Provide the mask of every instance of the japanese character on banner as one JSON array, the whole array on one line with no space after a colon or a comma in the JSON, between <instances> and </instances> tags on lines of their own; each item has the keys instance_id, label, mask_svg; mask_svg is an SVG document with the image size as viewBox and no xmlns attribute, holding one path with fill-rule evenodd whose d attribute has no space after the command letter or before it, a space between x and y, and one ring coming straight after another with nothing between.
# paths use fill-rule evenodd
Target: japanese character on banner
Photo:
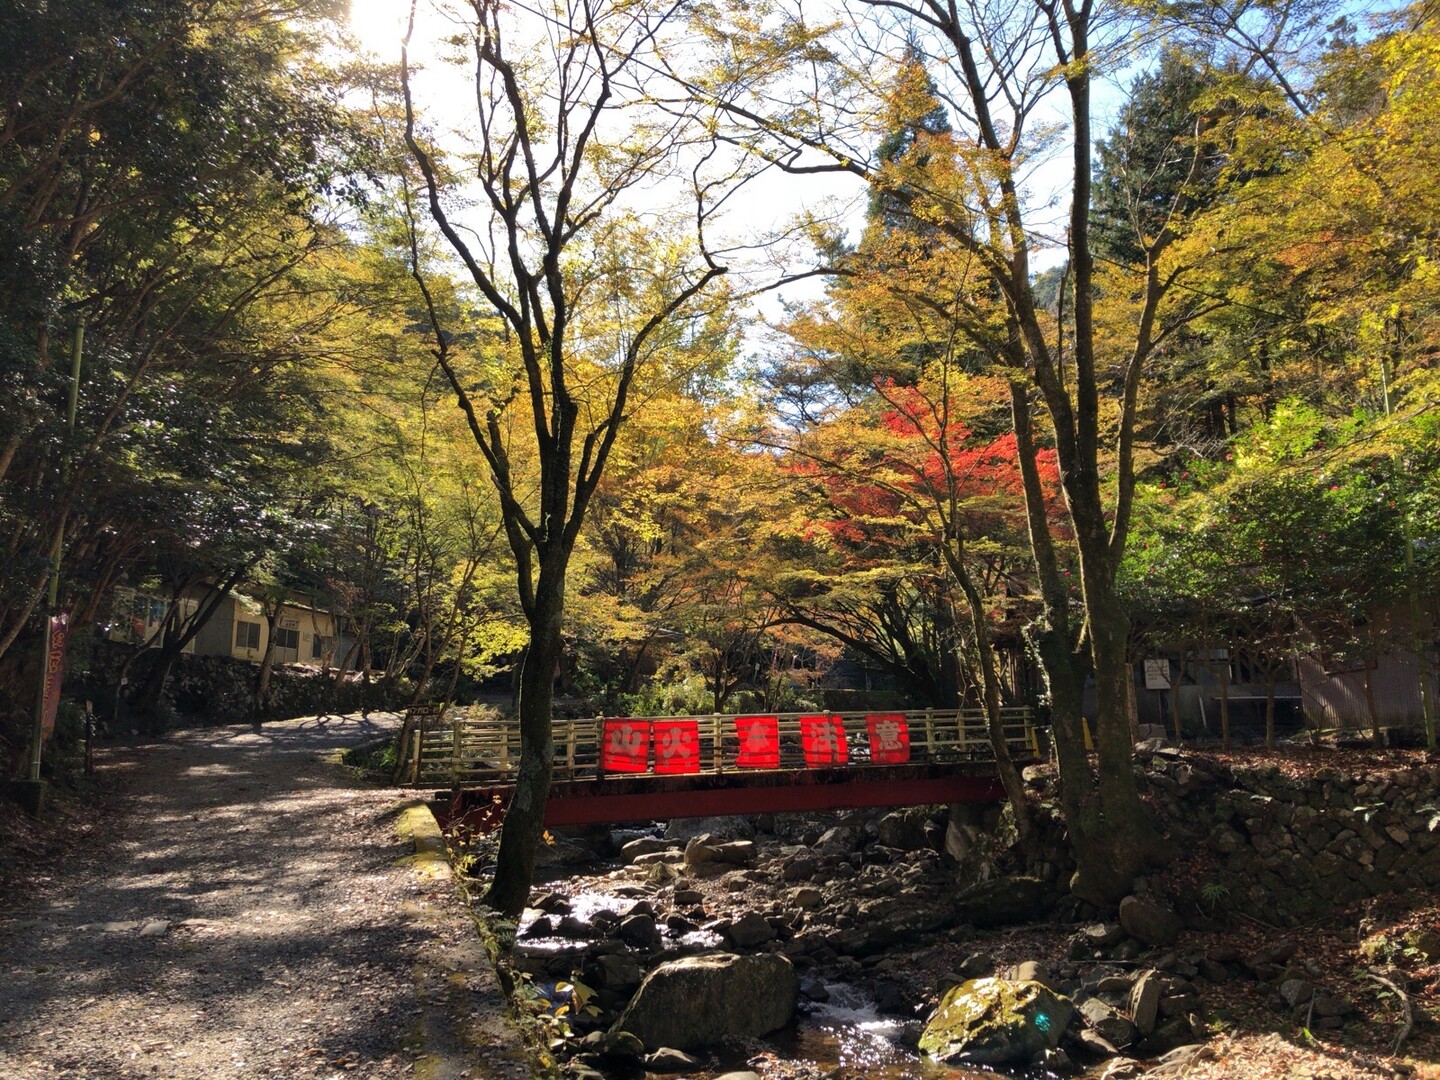
<instances>
[{"instance_id":1,"label":"japanese character on banner","mask_svg":"<svg viewBox=\"0 0 1440 1080\"><path fill-rule=\"evenodd\" d=\"M603 772L645 772L648 768L648 753L650 738L650 725L648 721L631 719L608 719L604 721L600 762Z\"/></svg>"},{"instance_id":2,"label":"japanese character on banner","mask_svg":"<svg viewBox=\"0 0 1440 1080\"><path fill-rule=\"evenodd\" d=\"M774 716L748 716L735 718L735 723L739 746L735 764L742 768L777 769L780 763L780 749L778 729L778 718Z\"/></svg>"},{"instance_id":3,"label":"japanese character on banner","mask_svg":"<svg viewBox=\"0 0 1440 1080\"><path fill-rule=\"evenodd\" d=\"M651 721L651 731L655 754L655 772L662 774L685 774L701 772L700 745L698 720L691 718Z\"/></svg>"},{"instance_id":4,"label":"japanese character on banner","mask_svg":"<svg viewBox=\"0 0 1440 1080\"><path fill-rule=\"evenodd\" d=\"M904 764L910 761L910 739L907 722L903 713L869 714L867 718L871 762L879 764Z\"/></svg>"},{"instance_id":5,"label":"japanese character on banner","mask_svg":"<svg viewBox=\"0 0 1440 1080\"><path fill-rule=\"evenodd\" d=\"M806 765L810 767L845 764L848 752L847 742L842 717L833 715L801 716L800 721L802 747Z\"/></svg>"}]
</instances>

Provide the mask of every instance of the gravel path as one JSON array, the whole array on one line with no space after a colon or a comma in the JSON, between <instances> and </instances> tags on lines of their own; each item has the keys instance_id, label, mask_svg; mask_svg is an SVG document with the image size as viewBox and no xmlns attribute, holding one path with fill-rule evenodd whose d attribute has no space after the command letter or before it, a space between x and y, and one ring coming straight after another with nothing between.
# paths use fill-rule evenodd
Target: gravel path
<instances>
[{"instance_id":1,"label":"gravel path","mask_svg":"<svg viewBox=\"0 0 1440 1080\"><path fill-rule=\"evenodd\" d=\"M504 1018L504 1001L449 874L404 859L414 848L396 832L403 805L399 792L366 786L330 760L333 751L377 735L396 724L393 715L334 717L177 733L165 742L100 749L100 784L119 793L101 845L72 850L22 886L0 910L0 1077L166 1078L388 1076L506 1080L528 1076L530 1068Z\"/></svg>"}]
</instances>

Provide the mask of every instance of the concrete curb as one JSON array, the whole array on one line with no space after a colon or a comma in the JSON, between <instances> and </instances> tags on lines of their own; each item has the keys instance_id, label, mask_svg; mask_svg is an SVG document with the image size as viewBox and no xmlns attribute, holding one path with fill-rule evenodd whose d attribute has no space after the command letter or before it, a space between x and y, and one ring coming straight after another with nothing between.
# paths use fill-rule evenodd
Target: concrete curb
<instances>
[{"instance_id":1,"label":"concrete curb","mask_svg":"<svg viewBox=\"0 0 1440 1080\"><path fill-rule=\"evenodd\" d=\"M423 949L416 957L414 971L421 1006L413 1034L418 1056L413 1075L421 1080L523 1080L537 1075L524 1038L515 1022L509 999L489 952L477 933L466 895L455 876L446 839L428 805L417 798L399 802L394 823L396 833L412 850L397 861L410 870L422 895L406 906L406 918L443 930L450 941Z\"/></svg>"}]
</instances>

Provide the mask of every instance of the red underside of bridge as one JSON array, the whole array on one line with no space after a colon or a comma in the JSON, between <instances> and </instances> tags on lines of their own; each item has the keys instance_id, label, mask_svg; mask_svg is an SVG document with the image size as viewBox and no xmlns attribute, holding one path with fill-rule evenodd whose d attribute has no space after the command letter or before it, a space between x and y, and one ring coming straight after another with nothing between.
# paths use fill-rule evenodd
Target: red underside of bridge
<instances>
[{"instance_id":1,"label":"red underside of bridge","mask_svg":"<svg viewBox=\"0 0 1440 1080\"><path fill-rule=\"evenodd\" d=\"M652 821L678 818L956 803L993 802L1004 798L999 778L947 765L914 765L843 770L776 771L678 776L614 776L596 780L559 781L552 785L544 824L554 826ZM481 829L497 826L513 793L513 785L459 789L453 793L448 824L462 822Z\"/></svg>"}]
</instances>

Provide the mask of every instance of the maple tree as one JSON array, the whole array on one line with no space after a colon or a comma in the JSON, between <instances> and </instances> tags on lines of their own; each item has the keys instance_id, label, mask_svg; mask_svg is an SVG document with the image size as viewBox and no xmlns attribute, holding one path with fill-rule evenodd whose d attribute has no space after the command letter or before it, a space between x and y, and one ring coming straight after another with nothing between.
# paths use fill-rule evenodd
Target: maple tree
<instances>
[{"instance_id":1,"label":"maple tree","mask_svg":"<svg viewBox=\"0 0 1440 1080\"><path fill-rule=\"evenodd\" d=\"M667 172L683 178L678 120L653 106L644 84L654 70L641 62L670 22L672 10L648 11L627 3L553 5L527 24L499 2L473 4L464 21L481 142L469 157L470 177L490 224L469 239L448 196L453 177L417 121L407 49L402 58L407 144L421 175L429 214L490 311L496 329L477 386L435 304L429 303L437 363L463 412L499 498L504 533L515 562L519 600L530 632L519 681L520 764L486 902L511 915L522 911L530 885L553 763L552 707L555 675L561 663L567 573L586 515L632 403L638 373L660 353L685 346L686 327L700 317L696 302L726 271L704 248L704 225L715 193L695 165L689 174L691 228L656 223L624 208L625 194ZM424 292L429 270L416 253L413 270ZM609 118L628 111L629 129L617 131Z\"/></svg>"}]
</instances>

